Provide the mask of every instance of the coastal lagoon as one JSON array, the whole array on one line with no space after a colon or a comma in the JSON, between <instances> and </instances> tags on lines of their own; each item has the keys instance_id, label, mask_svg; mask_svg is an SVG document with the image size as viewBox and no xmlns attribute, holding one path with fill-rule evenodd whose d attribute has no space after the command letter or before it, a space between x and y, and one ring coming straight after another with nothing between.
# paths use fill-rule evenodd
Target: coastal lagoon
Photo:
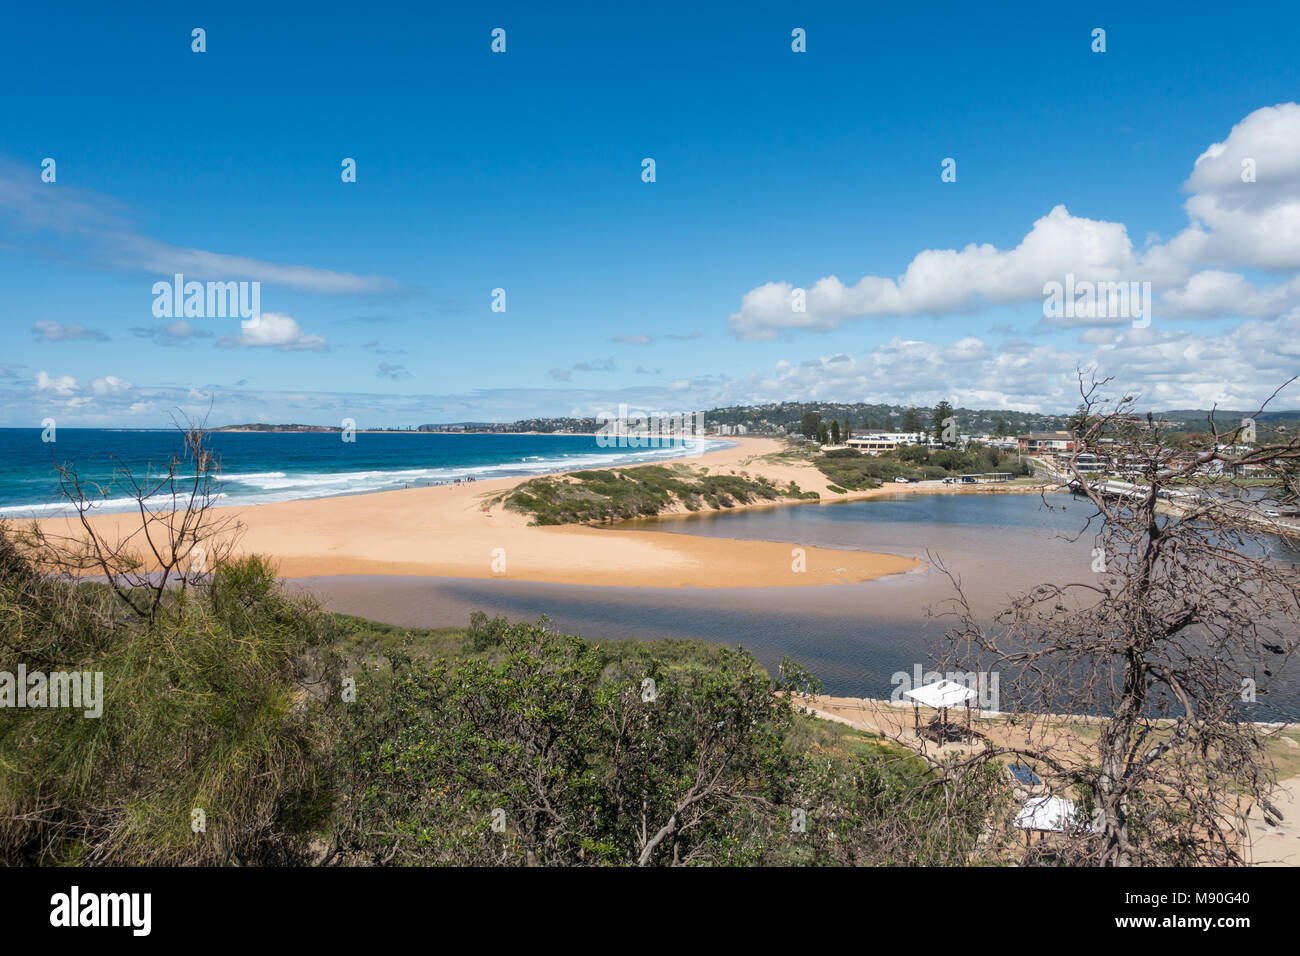
<instances>
[{"instance_id":1,"label":"coastal lagoon","mask_svg":"<svg viewBox=\"0 0 1300 956\"><path fill-rule=\"evenodd\" d=\"M641 521L622 525L677 533L893 553L927 559L928 569L856 584L785 588L677 589L590 587L506 581L371 576L306 578L296 584L322 597L331 609L408 626L463 625L475 609L524 621L547 616L556 628L595 640L621 639L696 638L747 648L771 672L786 654L813 671L834 696L887 698L893 690L892 675L928 665L948 623L941 614L954 594L952 582L929 562L937 557L957 577L977 613L987 618L1007 604L1011 596L1044 582L1091 581L1095 527L1085 530L1091 506L1062 492L1043 497L1033 494L913 494L837 504L784 506ZM1270 704L1291 718L1300 717L1300 686L1293 666L1275 680Z\"/></svg>"}]
</instances>

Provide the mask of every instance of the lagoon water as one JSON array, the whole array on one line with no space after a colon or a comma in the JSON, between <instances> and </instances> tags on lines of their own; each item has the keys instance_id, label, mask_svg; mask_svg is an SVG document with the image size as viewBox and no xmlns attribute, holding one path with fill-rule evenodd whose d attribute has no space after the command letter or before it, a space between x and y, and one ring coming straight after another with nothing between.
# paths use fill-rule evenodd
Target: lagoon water
<instances>
[{"instance_id":1,"label":"lagoon water","mask_svg":"<svg viewBox=\"0 0 1300 956\"><path fill-rule=\"evenodd\" d=\"M297 581L333 609L401 625L420 626L463 625L475 609L533 622L545 614L556 628L595 640L675 637L703 639L748 648L772 673L786 654L813 671L832 695L888 698L894 673L930 668L947 623L941 615L954 592L951 580L931 565L930 569L857 584L765 589L674 589L589 587L504 581L397 577L324 577ZM939 560L957 577L978 615L987 618L1007 604L1009 597L1042 582L1090 581L1095 528L1086 529L1090 506L1065 494L1048 495L1048 504L1035 494L904 495L838 504L778 507L635 522L636 527L679 533L889 552ZM1300 719L1300 684L1291 665L1273 680L1269 714L1257 719Z\"/></svg>"},{"instance_id":2,"label":"lagoon water","mask_svg":"<svg viewBox=\"0 0 1300 956\"><path fill-rule=\"evenodd\" d=\"M762 589L671 589L572 586L512 581L393 577L335 577L306 579L303 583L335 609L403 625L436 626L464 623L475 609L533 621L545 614L561 629L595 639L688 637L746 646L766 666L773 669L787 653L815 671L831 693L876 696L889 689L889 675L927 661L926 648L943 632L943 624L925 613L952 595L948 580L931 569L858 584ZM1029 495L900 495L895 497L830 505L802 505L624 523L620 527L896 553L924 558L927 546L962 575L964 585L988 607L1024 585L1034 583L1045 566L1089 574L1091 542L1071 544L1058 538L1086 513L1067 496L1053 496L1065 512L1044 510L1038 497Z\"/></svg>"}]
</instances>

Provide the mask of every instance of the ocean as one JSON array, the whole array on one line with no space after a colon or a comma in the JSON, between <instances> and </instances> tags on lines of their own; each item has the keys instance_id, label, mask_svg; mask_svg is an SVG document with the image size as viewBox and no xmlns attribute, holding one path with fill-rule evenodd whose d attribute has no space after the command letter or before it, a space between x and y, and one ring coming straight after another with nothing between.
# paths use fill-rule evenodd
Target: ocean
<instances>
[{"instance_id":1,"label":"ocean","mask_svg":"<svg viewBox=\"0 0 1300 956\"><path fill-rule=\"evenodd\" d=\"M470 478L479 480L654 461L726 447L725 439L694 439L689 450L679 440L666 448L638 449L601 447L594 436L562 435L401 433L356 433L354 442L344 442L340 433L299 433L211 432L209 445L221 460L219 487L223 504L251 504L382 491ZM58 496L57 464L74 464L82 478L104 489L97 509L106 512L128 510L133 506L114 470L124 464L140 474L184 450L177 430L58 429L53 442L42 442L42 429L0 429L0 518L45 517L68 509Z\"/></svg>"}]
</instances>

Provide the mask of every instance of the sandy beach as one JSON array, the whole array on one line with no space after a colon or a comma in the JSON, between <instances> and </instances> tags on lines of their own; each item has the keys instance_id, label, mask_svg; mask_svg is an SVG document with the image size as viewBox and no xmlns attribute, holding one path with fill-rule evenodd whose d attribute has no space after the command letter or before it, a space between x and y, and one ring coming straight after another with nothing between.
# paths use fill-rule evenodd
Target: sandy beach
<instances>
[{"instance_id":1,"label":"sandy beach","mask_svg":"<svg viewBox=\"0 0 1300 956\"><path fill-rule=\"evenodd\" d=\"M421 487L379 493L223 508L245 526L235 550L273 556L285 578L331 575L391 575L484 578L574 584L667 588L794 587L860 582L919 569L921 562L911 557L832 548L796 548L788 543L715 539L638 529L636 521L610 526L530 527L528 517L489 502L527 478L505 478L488 481ZM776 439L742 437L726 448L682 461L713 474L729 473L765 477L784 487L795 481L803 491L818 491L823 503L905 493L962 493L966 489L929 482L841 494L830 490L826 477L807 463L763 460L784 448ZM136 516L107 514L92 518L99 530L129 529ZM66 519L47 519L43 524L61 534L71 529ZM766 503L740 507L782 507L792 503Z\"/></svg>"}]
</instances>

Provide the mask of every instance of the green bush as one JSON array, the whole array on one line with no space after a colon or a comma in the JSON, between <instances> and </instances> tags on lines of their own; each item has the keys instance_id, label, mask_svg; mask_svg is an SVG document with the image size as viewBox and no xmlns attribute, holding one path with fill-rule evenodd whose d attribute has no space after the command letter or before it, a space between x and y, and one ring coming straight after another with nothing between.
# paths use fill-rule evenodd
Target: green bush
<instances>
[{"instance_id":1,"label":"green bush","mask_svg":"<svg viewBox=\"0 0 1300 956\"><path fill-rule=\"evenodd\" d=\"M606 642L595 645L540 624L511 624L478 616L470 628L491 633L494 656L420 665L395 658L390 681L364 689L347 715L336 838L340 862L412 865L936 864L972 861L998 775L978 792L943 792L925 763L877 737L797 716L787 694L820 686L788 661L775 682L745 652L693 642ZM791 829L794 811L807 815L806 832Z\"/></svg>"},{"instance_id":2,"label":"green bush","mask_svg":"<svg viewBox=\"0 0 1300 956\"><path fill-rule=\"evenodd\" d=\"M864 455L850 448L828 452L814 459L819 469L832 481L842 487L855 490L878 487L899 477L922 480L935 480L955 476L999 471L1019 475L1029 474L1031 470L1028 465L1005 460L998 448L978 447L966 452L954 449L929 449L924 446L903 446L894 452L876 456Z\"/></svg>"},{"instance_id":3,"label":"green bush","mask_svg":"<svg viewBox=\"0 0 1300 956\"><path fill-rule=\"evenodd\" d=\"M275 586L272 568L260 558L246 558L218 569L209 586L172 595L152 624L132 613L103 586L75 584L34 576L6 536L0 533L0 670L100 672L103 676L102 715L93 719L76 708L0 709L0 864L109 863L117 864L280 863L304 860L314 831L325 824L328 811L327 770L332 745L327 724L317 719L318 704L306 690L310 651L326 639L325 621L313 607L284 597ZM193 832L194 809L206 815L206 832Z\"/></svg>"},{"instance_id":4,"label":"green bush","mask_svg":"<svg viewBox=\"0 0 1300 956\"><path fill-rule=\"evenodd\" d=\"M765 478L748 478L736 475L709 475L682 465L651 465L619 470L581 471L565 476L537 478L524 483L504 497L505 505L512 510L532 515L534 525L553 525L586 522L601 522L659 515L679 505L690 511L727 508L760 500L773 500L790 495L780 491Z\"/></svg>"}]
</instances>

